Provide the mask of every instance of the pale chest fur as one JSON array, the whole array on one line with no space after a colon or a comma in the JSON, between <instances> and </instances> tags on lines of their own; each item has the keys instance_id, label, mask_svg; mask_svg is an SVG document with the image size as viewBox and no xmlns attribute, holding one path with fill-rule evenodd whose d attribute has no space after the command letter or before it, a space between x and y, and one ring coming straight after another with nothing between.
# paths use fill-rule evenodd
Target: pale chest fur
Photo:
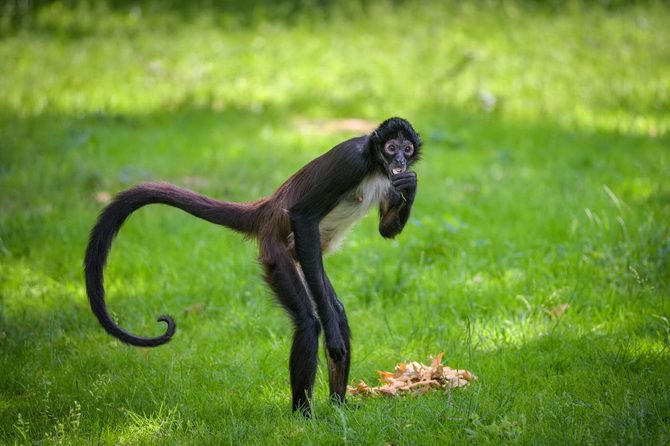
<instances>
[{"instance_id":1,"label":"pale chest fur","mask_svg":"<svg viewBox=\"0 0 670 446\"><path fill-rule=\"evenodd\" d=\"M354 223L366 215L370 208L376 206L387 195L391 185L390 181L386 176L378 175L371 175L364 179L355 190L350 191L339 204L328 214L324 217L319 226L321 240L321 244L323 252L331 252L337 250Z\"/></svg>"}]
</instances>

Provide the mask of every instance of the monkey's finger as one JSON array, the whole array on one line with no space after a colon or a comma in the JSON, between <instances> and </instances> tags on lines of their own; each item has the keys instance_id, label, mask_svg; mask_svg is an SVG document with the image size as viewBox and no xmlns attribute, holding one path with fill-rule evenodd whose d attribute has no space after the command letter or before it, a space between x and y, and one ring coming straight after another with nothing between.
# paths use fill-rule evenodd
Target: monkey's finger
<instances>
[{"instance_id":1,"label":"monkey's finger","mask_svg":"<svg viewBox=\"0 0 670 446\"><path fill-rule=\"evenodd\" d=\"M394 179L393 178L392 183L395 184L402 182L414 182L414 183L418 180L414 177L403 177L405 178L400 178Z\"/></svg>"},{"instance_id":2,"label":"monkey's finger","mask_svg":"<svg viewBox=\"0 0 670 446\"><path fill-rule=\"evenodd\" d=\"M409 178L407 179L403 179L396 181L393 182L393 186L397 189L401 188L414 187L416 186L416 181L413 179Z\"/></svg>"},{"instance_id":3,"label":"monkey's finger","mask_svg":"<svg viewBox=\"0 0 670 446\"><path fill-rule=\"evenodd\" d=\"M416 175L405 175L401 176L397 176L392 178L391 181L394 183L400 181L408 181L408 180L416 182L418 180L417 179Z\"/></svg>"},{"instance_id":4,"label":"monkey's finger","mask_svg":"<svg viewBox=\"0 0 670 446\"><path fill-rule=\"evenodd\" d=\"M405 187L400 187L395 190L399 191L402 194L406 192L409 192L415 189L414 187L408 186L403 186Z\"/></svg>"},{"instance_id":5,"label":"monkey's finger","mask_svg":"<svg viewBox=\"0 0 670 446\"><path fill-rule=\"evenodd\" d=\"M416 173L412 171L405 171L407 172L400 173L392 176L392 180L397 180L407 178L416 178Z\"/></svg>"}]
</instances>

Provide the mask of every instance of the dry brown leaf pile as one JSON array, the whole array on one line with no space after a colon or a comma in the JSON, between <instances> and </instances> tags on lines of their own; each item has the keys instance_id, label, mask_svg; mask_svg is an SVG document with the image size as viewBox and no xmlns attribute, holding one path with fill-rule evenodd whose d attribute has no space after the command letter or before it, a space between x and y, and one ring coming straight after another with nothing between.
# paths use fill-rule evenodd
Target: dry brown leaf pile
<instances>
[{"instance_id":1,"label":"dry brown leaf pile","mask_svg":"<svg viewBox=\"0 0 670 446\"><path fill-rule=\"evenodd\" d=\"M467 370L453 369L440 363L445 353L441 352L435 357L430 356L431 364L427 365L417 362L400 363L395 366L395 372L377 371L381 385L374 387L368 386L363 380L355 386L349 386L348 390L351 395L373 396L381 394L394 396L400 394L417 391L426 392L432 389L446 389L445 393L454 388L466 386L477 377Z\"/></svg>"}]
</instances>

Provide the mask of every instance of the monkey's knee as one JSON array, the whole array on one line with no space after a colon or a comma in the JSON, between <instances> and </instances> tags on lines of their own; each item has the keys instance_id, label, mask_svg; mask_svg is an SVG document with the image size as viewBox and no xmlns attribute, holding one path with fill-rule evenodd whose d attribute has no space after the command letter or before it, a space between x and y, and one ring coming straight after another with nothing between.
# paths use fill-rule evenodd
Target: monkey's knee
<instances>
[{"instance_id":1,"label":"monkey's knee","mask_svg":"<svg viewBox=\"0 0 670 446\"><path fill-rule=\"evenodd\" d=\"M294 319L294 326L296 334L303 334L312 337L312 336L318 339L320 335L322 330L321 325L317 317L311 314L309 315L303 315L299 316Z\"/></svg>"},{"instance_id":2,"label":"monkey's knee","mask_svg":"<svg viewBox=\"0 0 670 446\"><path fill-rule=\"evenodd\" d=\"M280 269L278 263L273 260L266 260L261 258L261 262L263 266L264 276L268 282L272 282L273 277L276 277L280 273Z\"/></svg>"}]
</instances>

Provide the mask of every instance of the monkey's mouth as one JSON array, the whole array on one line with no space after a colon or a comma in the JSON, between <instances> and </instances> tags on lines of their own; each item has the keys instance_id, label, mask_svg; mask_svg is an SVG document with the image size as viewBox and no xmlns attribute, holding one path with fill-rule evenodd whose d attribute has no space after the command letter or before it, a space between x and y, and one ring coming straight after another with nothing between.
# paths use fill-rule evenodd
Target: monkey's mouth
<instances>
[{"instance_id":1,"label":"monkey's mouth","mask_svg":"<svg viewBox=\"0 0 670 446\"><path fill-rule=\"evenodd\" d=\"M396 166L395 168L394 166L391 170L392 175L396 175L402 173L406 171L406 166Z\"/></svg>"}]
</instances>

